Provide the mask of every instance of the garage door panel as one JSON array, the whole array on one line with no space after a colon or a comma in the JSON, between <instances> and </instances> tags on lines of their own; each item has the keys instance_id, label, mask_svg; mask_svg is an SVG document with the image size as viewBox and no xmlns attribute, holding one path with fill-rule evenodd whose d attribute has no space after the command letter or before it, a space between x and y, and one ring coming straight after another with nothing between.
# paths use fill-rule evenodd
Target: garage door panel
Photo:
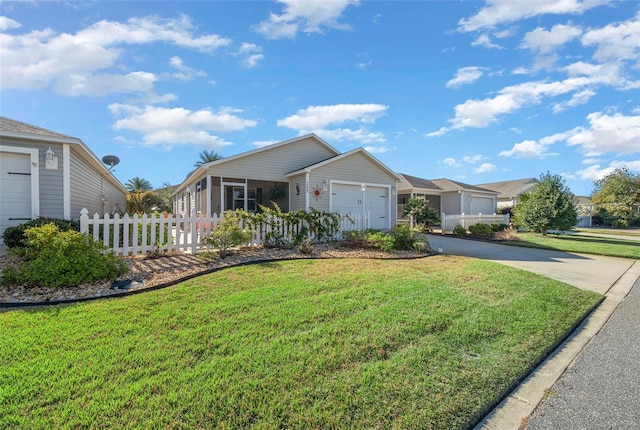
<instances>
[{"instance_id":1,"label":"garage door panel","mask_svg":"<svg viewBox=\"0 0 640 430\"><path fill-rule=\"evenodd\" d=\"M364 193L364 196L360 185L338 184L334 184L332 188L332 210L344 214L362 214L364 200L364 210L368 212L370 216L370 222L369 227L377 229L384 229L389 228L388 211L388 202L387 189L383 187L367 186Z\"/></svg>"},{"instance_id":2,"label":"garage door panel","mask_svg":"<svg viewBox=\"0 0 640 430\"><path fill-rule=\"evenodd\" d=\"M1 201L0 222L0 236L7 227L15 226L25 222L27 220L31 219L31 191L30 158L30 154L19 154L7 152L0 152L0 197Z\"/></svg>"}]
</instances>

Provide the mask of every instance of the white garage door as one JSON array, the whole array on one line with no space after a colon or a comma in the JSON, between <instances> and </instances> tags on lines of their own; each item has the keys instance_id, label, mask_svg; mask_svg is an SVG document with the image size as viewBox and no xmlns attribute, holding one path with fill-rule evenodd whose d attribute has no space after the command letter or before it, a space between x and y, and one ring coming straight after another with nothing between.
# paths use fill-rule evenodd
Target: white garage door
<instances>
[{"instance_id":1,"label":"white garage door","mask_svg":"<svg viewBox=\"0 0 640 430\"><path fill-rule=\"evenodd\" d=\"M364 204L364 211L369 213L370 220L369 227L376 229L386 229L390 228L388 216L388 204L387 189L383 187L370 186L366 186L364 197L360 185L337 184L333 184L332 189L331 203L332 211L339 212L343 214L362 214Z\"/></svg>"},{"instance_id":2,"label":"white garage door","mask_svg":"<svg viewBox=\"0 0 640 430\"><path fill-rule=\"evenodd\" d=\"M471 206L471 213L476 215L481 214L486 215L495 213L496 209L493 206L493 198L487 198L479 197L475 196L477 197L472 197Z\"/></svg>"},{"instance_id":3,"label":"white garage door","mask_svg":"<svg viewBox=\"0 0 640 430\"><path fill-rule=\"evenodd\" d=\"M0 224L0 236L7 227L14 226L25 222L31 219L31 184L30 155L5 152L0 152ZM0 243L2 243L1 235L0 237Z\"/></svg>"}]
</instances>

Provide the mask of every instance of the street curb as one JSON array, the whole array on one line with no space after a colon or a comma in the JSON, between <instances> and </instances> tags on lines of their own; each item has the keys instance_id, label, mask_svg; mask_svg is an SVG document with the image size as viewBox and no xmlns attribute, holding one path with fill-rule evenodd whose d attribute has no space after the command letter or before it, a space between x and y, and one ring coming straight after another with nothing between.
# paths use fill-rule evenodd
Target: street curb
<instances>
[{"instance_id":1,"label":"street curb","mask_svg":"<svg viewBox=\"0 0 640 430\"><path fill-rule=\"evenodd\" d=\"M519 385L492 411L479 423L475 426L473 430L519 430L546 396L549 390L562 375L589 342L602 328L621 302L628 294L635 283L640 277L640 261L636 261L607 291L606 297L596 309L579 325L567 339L563 342Z\"/></svg>"}]
</instances>

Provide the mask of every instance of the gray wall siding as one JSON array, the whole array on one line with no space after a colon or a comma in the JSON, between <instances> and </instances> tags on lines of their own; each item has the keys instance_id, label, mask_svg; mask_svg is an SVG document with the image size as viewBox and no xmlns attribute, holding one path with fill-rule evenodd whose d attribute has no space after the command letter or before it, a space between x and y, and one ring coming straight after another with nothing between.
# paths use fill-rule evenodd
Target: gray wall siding
<instances>
[{"instance_id":1,"label":"gray wall siding","mask_svg":"<svg viewBox=\"0 0 640 430\"><path fill-rule=\"evenodd\" d=\"M104 206L104 211L111 214L115 211L123 212L126 208L126 203L125 194L120 191L111 184L108 180L105 173L103 177L84 161L78 155L72 148L70 152L71 163L70 176L70 205L71 217L75 219L79 218L80 212L83 208L87 208L91 217L96 213L103 215L103 208L101 198L103 193L106 200Z\"/></svg>"},{"instance_id":2,"label":"gray wall siding","mask_svg":"<svg viewBox=\"0 0 640 430\"><path fill-rule=\"evenodd\" d=\"M305 174L300 175L289 178L289 182L290 210L305 210ZM296 189L296 183L299 186Z\"/></svg>"},{"instance_id":3,"label":"gray wall siding","mask_svg":"<svg viewBox=\"0 0 640 430\"><path fill-rule=\"evenodd\" d=\"M209 170L209 175L216 176L242 178L281 182L288 182L284 175L288 173L327 159L335 154L315 140L310 138L290 144L267 150L226 162L217 166L212 166Z\"/></svg>"},{"instance_id":4,"label":"gray wall siding","mask_svg":"<svg viewBox=\"0 0 640 430\"><path fill-rule=\"evenodd\" d=\"M451 215L460 214L462 213L460 205L460 195L456 192L454 193L445 193L441 198L441 211L446 214Z\"/></svg>"}]
</instances>

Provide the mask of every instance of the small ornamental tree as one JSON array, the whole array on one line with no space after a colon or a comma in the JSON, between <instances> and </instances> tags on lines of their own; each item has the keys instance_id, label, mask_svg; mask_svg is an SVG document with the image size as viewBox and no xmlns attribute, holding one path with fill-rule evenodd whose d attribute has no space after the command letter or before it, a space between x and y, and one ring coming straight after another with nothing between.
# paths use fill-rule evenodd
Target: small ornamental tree
<instances>
[{"instance_id":1,"label":"small ornamental tree","mask_svg":"<svg viewBox=\"0 0 640 430\"><path fill-rule=\"evenodd\" d=\"M413 221L418 225L422 225L425 231L431 231L432 224L439 222L440 219L437 210L430 205L428 200L423 199L419 197L414 197L409 200L405 206L404 215L408 215L412 217Z\"/></svg>"},{"instance_id":2,"label":"small ornamental tree","mask_svg":"<svg viewBox=\"0 0 640 430\"><path fill-rule=\"evenodd\" d=\"M534 189L523 195L518 203L513 209L513 221L518 225L532 231L538 232L545 236L550 229L569 230L577 224L577 211L574 205L574 196L564 183L560 175L553 175L548 172L541 175L538 183Z\"/></svg>"}]
</instances>

